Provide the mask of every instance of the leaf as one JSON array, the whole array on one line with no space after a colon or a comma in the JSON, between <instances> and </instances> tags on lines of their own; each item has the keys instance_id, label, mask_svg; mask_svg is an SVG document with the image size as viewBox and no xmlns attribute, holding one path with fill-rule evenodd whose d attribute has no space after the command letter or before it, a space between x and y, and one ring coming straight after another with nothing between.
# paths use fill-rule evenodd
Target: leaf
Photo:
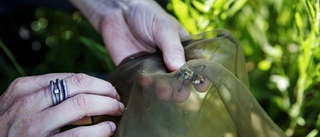
<instances>
[{"instance_id":1,"label":"leaf","mask_svg":"<svg viewBox=\"0 0 320 137\"><path fill-rule=\"evenodd\" d=\"M201 12L207 13L205 12L207 12L204 4L198 1L191 1L195 8Z\"/></svg>"},{"instance_id":2,"label":"leaf","mask_svg":"<svg viewBox=\"0 0 320 137\"><path fill-rule=\"evenodd\" d=\"M296 12L295 15L295 19L297 27L298 27L299 33L301 33L302 36L302 25L303 27L302 23L303 25L302 20L300 13L298 12Z\"/></svg>"},{"instance_id":3,"label":"leaf","mask_svg":"<svg viewBox=\"0 0 320 137\"><path fill-rule=\"evenodd\" d=\"M0 46L11 61L21 76L26 76L26 72L24 70L17 61L14 56L11 52L4 44L0 38Z\"/></svg>"},{"instance_id":4,"label":"leaf","mask_svg":"<svg viewBox=\"0 0 320 137\"><path fill-rule=\"evenodd\" d=\"M315 9L313 7L310 1L308 0L306 0L307 6L309 10L308 11L310 12L312 20L315 21L316 17Z\"/></svg>"},{"instance_id":5,"label":"leaf","mask_svg":"<svg viewBox=\"0 0 320 137\"><path fill-rule=\"evenodd\" d=\"M175 14L181 23L188 31L189 32L192 34L196 34L197 32L197 27L195 22L191 16L190 17L189 12L187 4L186 4L180 0L172 0L172 2L173 10Z\"/></svg>"},{"instance_id":6,"label":"leaf","mask_svg":"<svg viewBox=\"0 0 320 137\"><path fill-rule=\"evenodd\" d=\"M90 51L94 53L97 57L105 62L109 70L111 71L115 69L115 66L111 58L102 44L95 41L87 37L81 36L80 35L79 39Z\"/></svg>"},{"instance_id":7,"label":"leaf","mask_svg":"<svg viewBox=\"0 0 320 137\"><path fill-rule=\"evenodd\" d=\"M226 2L228 1L224 0L215 0L212 6L213 8L218 9L223 9L223 7L224 7Z\"/></svg>"},{"instance_id":8,"label":"leaf","mask_svg":"<svg viewBox=\"0 0 320 137\"><path fill-rule=\"evenodd\" d=\"M248 0L236 0L234 4L229 10L227 14L229 15L227 16L232 16L236 13L246 4Z\"/></svg>"}]
</instances>

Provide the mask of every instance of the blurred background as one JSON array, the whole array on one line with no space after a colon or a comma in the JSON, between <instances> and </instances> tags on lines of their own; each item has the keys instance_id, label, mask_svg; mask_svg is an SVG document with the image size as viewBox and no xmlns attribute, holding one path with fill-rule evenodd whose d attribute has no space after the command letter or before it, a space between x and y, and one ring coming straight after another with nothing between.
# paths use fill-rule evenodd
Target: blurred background
<instances>
[{"instance_id":1,"label":"blurred background","mask_svg":"<svg viewBox=\"0 0 320 137\"><path fill-rule=\"evenodd\" d=\"M305 136L309 137L320 136L320 46L320 0L190 0L164 0L158 1L167 12L177 18L186 29L192 34L196 34L218 28L230 29L240 40L246 56L248 74L250 79L250 90L269 115L285 132L289 136L300 137ZM81 14L68 3L57 0L52 3L38 1L33 3L16 0L0 2L0 93L4 92L11 82L18 77L48 73L65 72L86 73L104 79L115 67L105 49L100 35L95 31Z\"/></svg>"}]
</instances>

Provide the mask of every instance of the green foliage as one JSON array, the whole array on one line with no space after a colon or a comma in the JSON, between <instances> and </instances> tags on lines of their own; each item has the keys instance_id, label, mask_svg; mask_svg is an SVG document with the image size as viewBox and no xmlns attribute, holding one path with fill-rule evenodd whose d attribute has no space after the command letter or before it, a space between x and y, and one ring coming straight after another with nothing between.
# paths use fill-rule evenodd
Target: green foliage
<instances>
[{"instance_id":1,"label":"green foliage","mask_svg":"<svg viewBox=\"0 0 320 137\"><path fill-rule=\"evenodd\" d=\"M15 78L22 76L39 75L47 73L69 72L80 73L85 73L103 78L115 68L115 67L105 49L102 40L101 35L96 32L85 18L78 12L71 13L62 10L40 7L31 11L31 17L27 12L11 13L10 20L26 30L30 36L27 40L37 44L38 49L33 49L33 54L44 54L35 60L32 60L26 51L23 55L19 55L13 50L25 47L32 47L34 46L28 43L22 43L18 45L2 44L0 41L0 51L5 51L6 54L0 54L0 67L1 65L0 78L1 82L0 89L1 94ZM27 24L19 24L19 17L24 16L29 20L32 20ZM1 30L0 28L0 33L8 33ZM29 62L36 62L30 65ZM6 41L12 41L12 37L10 39Z\"/></svg>"},{"instance_id":2,"label":"green foliage","mask_svg":"<svg viewBox=\"0 0 320 137\"><path fill-rule=\"evenodd\" d=\"M5 53L11 61L21 76L25 76L26 74L20 65L16 60L15 58L10 51L3 43L1 39L0 40L0 47Z\"/></svg>"},{"instance_id":3,"label":"green foliage","mask_svg":"<svg viewBox=\"0 0 320 137\"><path fill-rule=\"evenodd\" d=\"M107 66L107 68L110 72L115 69L115 66L112 61L103 45L101 44L104 44L100 42L100 43L89 38L84 36L81 36L79 40L84 43L85 46L92 52L93 52L94 55L97 56L98 59L102 59Z\"/></svg>"},{"instance_id":4,"label":"green foliage","mask_svg":"<svg viewBox=\"0 0 320 137\"><path fill-rule=\"evenodd\" d=\"M319 109L320 99L319 93L320 81L320 66L319 62L320 44L320 30L319 32L320 19L319 0L295 0L289 1L279 0L255 0L251 1L243 0L170 0L168 6L168 10L173 12L177 18L191 34L194 34L218 28L222 28L229 29L237 35L241 42L245 52L247 63L247 67L251 83L251 91L276 123L285 131L288 136L317 136L320 128L320 113Z\"/></svg>"},{"instance_id":5,"label":"green foliage","mask_svg":"<svg viewBox=\"0 0 320 137\"><path fill-rule=\"evenodd\" d=\"M50 47L44 61L46 63L42 66L50 67L43 71L63 72L67 71L87 73L106 73L110 72L115 68L110 58L102 48L104 48L102 40L101 35L96 32L92 27L88 21L84 19L82 15L78 12L71 13L55 9L39 8L35 10L36 21L40 27L33 27L32 22L31 25L32 33L36 39L40 41L44 41L46 45ZM49 24L44 27L40 24ZM49 22L47 23L40 23L42 22ZM48 21L41 21L46 20Z\"/></svg>"}]
</instances>

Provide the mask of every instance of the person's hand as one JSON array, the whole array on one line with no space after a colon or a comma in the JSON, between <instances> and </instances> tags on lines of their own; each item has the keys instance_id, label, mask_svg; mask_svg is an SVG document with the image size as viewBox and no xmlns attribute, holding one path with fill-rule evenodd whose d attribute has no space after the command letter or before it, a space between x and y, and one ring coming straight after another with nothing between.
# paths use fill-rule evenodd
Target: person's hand
<instances>
[{"instance_id":1,"label":"person's hand","mask_svg":"<svg viewBox=\"0 0 320 137\"><path fill-rule=\"evenodd\" d=\"M174 71L180 68L185 62L184 50L181 44L181 38L189 37L189 33L181 26L179 22L167 13L153 0L90 0L92 1L84 0L71 0L71 2L79 8L89 20L96 30L102 34L107 49L115 64L117 65L125 58L136 53L144 51L151 53L155 52L158 47L162 51L164 62L170 71Z\"/></svg>"},{"instance_id":2,"label":"person's hand","mask_svg":"<svg viewBox=\"0 0 320 137\"><path fill-rule=\"evenodd\" d=\"M58 73L60 74L49 74L38 76L22 77L13 81L4 94L0 96L0 136L49 136L92 136L96 137L103 136L111 136L116 128L114 123L110 121L103 122L95 125L82 127L77 127L63 132L59 132L60 128L86 116L103 115L112 115L116 116L121 115L124 111L124 105L119 100L119 95L111 84L102 80L83 74ZM49 82L56 79L62 79L66 82L69 98L60 103L53 107L53 99L51 95L51 91Z\"/></svg>"}]
</instances>

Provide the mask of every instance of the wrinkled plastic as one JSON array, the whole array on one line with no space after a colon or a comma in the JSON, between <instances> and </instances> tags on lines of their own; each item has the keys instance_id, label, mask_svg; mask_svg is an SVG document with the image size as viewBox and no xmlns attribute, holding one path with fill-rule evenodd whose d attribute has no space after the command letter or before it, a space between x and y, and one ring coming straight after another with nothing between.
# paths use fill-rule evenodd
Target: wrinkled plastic
<instances>
[{"instance_id":1,"label":"wrinkled plastic","mask_svg":"<svg viewBox=\"0 0 320 137\"><path fill-rule=\"evenodd\" d=\"M270 118L261 107L249 90L249 86L244 57L241 47L236 37L226 30L216 30L193 36L183 42L187 61L186 64L177 71L169 73L165 66L160 52L153 54L140 54L130 57L117 68L111 75L108 81L114 85L121 96L121 100L126 106L126 110L122 117L95 117L94 121L95 123L106 120L114 120L117 124L117 130L114 135L116 137L212 137L233 137L237 136L246 137L279 137L285 136L283 132Z\"/></svg>"}]
</instances>

